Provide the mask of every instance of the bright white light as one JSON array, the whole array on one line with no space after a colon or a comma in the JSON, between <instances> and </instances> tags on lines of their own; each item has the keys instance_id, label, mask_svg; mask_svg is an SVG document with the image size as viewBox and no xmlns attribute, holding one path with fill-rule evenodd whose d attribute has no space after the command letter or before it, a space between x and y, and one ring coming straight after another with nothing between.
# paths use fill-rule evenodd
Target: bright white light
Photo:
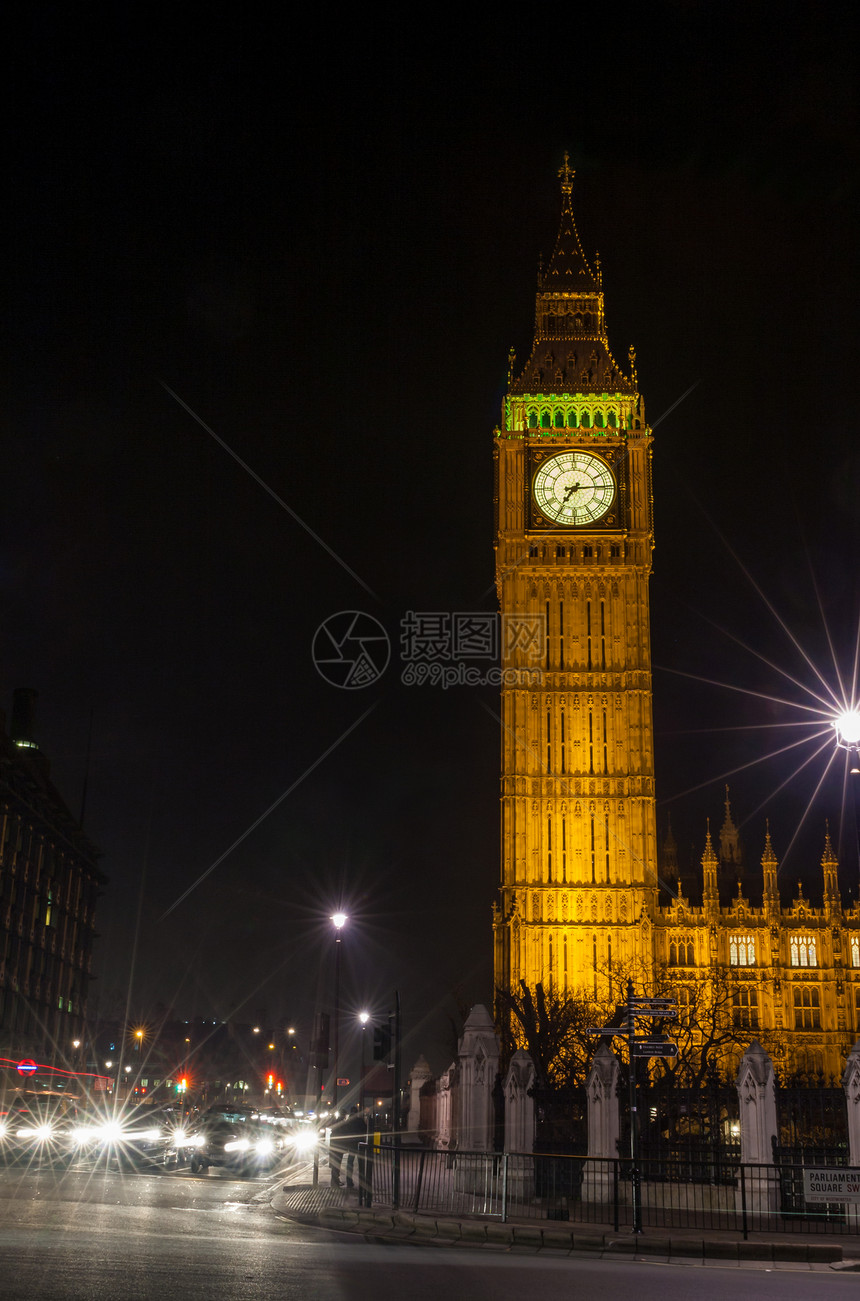
<instances>
[{"instance_id":1,"label":"bright white light","mask_svg":"<svg viewBox=\"0 0 860 1301\"><path fill-rule=\"evenodd\" d=\"M366 1025L369 1019L370 1014L365 1011L361 1011L358 1018L363 1027Z\"/></svg>"},{"instance_id":2,"label":"bright white light","mask_svg":"<svg viewBox=\"0 0 860 1301\"><path fill-rule=\"evenodd\" d=\"M855 708L843 712L835 719L833 725L836 731L837 743L848 750L860 747L860 709Z\"/></svg>"},{"instance_id":3,"label":"bright white light","mask_svg":"<svg viewBox=\"0 0 860 1301\"><path fill-rule=\"evenodd\" d=\"M332 915L330 919L335 926L336 930L340 931L346 923L348 919L347 915L341 912L335 913L337 914Z\"/></svg>"},{"instance_id":4,"label":"bright white light","mask_svg":"<svg viewBox=\"0 0 860 1301\"><path fill-rule=\"evenodd\" d=\"M116 1122L107 1122L100 1127L99 1132L99 1137L105 1142L110 1143L114 1143L122 1141L124 1136L122 1126Z\"/></svg>"},{"instance_id":5,"label":"bright white light","mask_svg":"<svg viewBox=\"0 0 860 1301\"><path fill-rule=\"evenodd\" d=\"M6 1137L7 1132L7 1127L5 1123L0 1123L0 1138Z\"/></svg>"},{"instance_id":6,"label":"bright white light","mask_svg":"<svg viewBox=\"0 0 860 1301\"><path fill-rule=\"evenodd\" d=\"M290 1140L292 1145L297 1151L306 1152L312 1150L317 1144L317 1134L315 1130L309 1128L303 1129L291 1136Z\"/></svg>"},{"instance_id":7,"label":"bright white light","mask_svg":"<svg viewBox=\"0 0 860 1301\"><path fill-rule=\"evenodd\" d=\"M90 1127L81 1127L73 1130L72 1135L72 1139L75 1144L84 1144L97 1136L97 1131Z\"/></svg>"},{"instance_id":8,"label":"bright white light","mask_svg":"<svg viewBox=\"0 0 860 1301\"><path fill-rule=\"evenodd\" d=\"M225 1152L233 1151L237 1150L241 1151L245 1151L249 1148L250 1144L247 1139L239 1139L241 1140L232 1141L225 1143L224 1148Z\"/></svg>"},{"instance_id":9,"label":"bright white light","mask_svg":"<svg viewBox=\"0 0 860 1301\"><path fill-rule=\"evenodd\" d=\"M135 1138L142 1141L156 1141L165 1136L160 1128L151 1128L134 1135Z\"/></svg>"},{"instance_id":10,"label":"bright white light","mask_svg":"<svg viewBox=\"0 0 860 1301\"><path fill-rule=\"evenodd\" d=\"M257 1152L262 1155L270 1155L275 1151L274 1144L271 1140L266 1139L257 1143L256 1148Z\"/></svg>"}]
</instances>

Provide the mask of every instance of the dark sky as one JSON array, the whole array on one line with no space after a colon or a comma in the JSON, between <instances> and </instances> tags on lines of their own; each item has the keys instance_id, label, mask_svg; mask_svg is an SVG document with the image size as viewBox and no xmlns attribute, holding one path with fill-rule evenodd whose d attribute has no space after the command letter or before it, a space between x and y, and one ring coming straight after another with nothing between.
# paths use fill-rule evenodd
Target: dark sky
<instances>
[{"instance_id":1,"label":"dark sky","mask_svg":"<svg viewBox=\"0 0 860 1301\"><path fill-rule=\"evenodd\" d=\"M139 909L133 1005L144 1013L160 998L187 1014L307 1017L331 970L330 912L341 903L353 918L345 941L344 1002L384 1008L399 985L415 1049L444 1060L444 1004L491 999L490 910L498 875L498 739L493 688L403 687L396 639L405 612L493 609L491 448L511 344L523 360L530 345L537 257L552 251L559 211L557 171L566 148L577 170L573 196L583 243L602 257L611 349L623 361L632 341L655 440L656 557L652 596L660 828L670 810L682 857L700 856L706 815L720 822L723 775L796 735L751 726L795 720L798 712L681 678L672 669L795 700L811 673L741 571L737 557L831 679L813 575L840 660L849 665L857 625L860 470L856 417L858 128L852 31L808 8L657 4L595 18L581 6L472 31L440 10L394 10L360 27L304 18L277 32L261 11L223 22L125 9L97 27L75 11L32 10L12 40L6 218L4 509L0 518L1 684L40 690L38 737L72 808L79 808L90 714L94 717L86 828L102 849L110 884L101 908L98 989L103 1012L123 1006ZM342 609L367 610L389 630L395 653L384 679L364 691L337 691L316 674L309 647L320 622ZM840 820L842 776L831 773L782 876L814 878L825 816ZM787 849L821 772L815 761L767 803L778 856ZM730 778L737 819L746 818L795 768L794 752ZM166 919L161 914L294 783L296 788ZM164 388L165 384L287 504L284 510ZM743 829L757 861L764 831L762 810Z\"/></svg>"}]
</instances>

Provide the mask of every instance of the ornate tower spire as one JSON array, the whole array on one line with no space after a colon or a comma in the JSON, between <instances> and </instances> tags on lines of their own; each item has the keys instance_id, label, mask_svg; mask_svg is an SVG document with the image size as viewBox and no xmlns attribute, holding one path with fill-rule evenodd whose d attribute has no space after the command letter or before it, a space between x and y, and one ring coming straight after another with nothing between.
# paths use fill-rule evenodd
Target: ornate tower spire
<instances>
[{"instance_id":1,"label":"ornate tower spire","mask_svg":"<svg viewBox=\"0 0 860 1301\"><path fill-rule=\"evenodd\" d=\"M560 397L565 403L565 427L582 425L581 413L587 415L587 427L593 427L594 401L571 402L577 398L612 395L612 407L620 428L632 428L636 419L644 423L644 411L633 380L624 374L610 352L606 330L600 259L592 266L583 250L573 213L572 194L574 173L567 153L558 174L561 182L561 216L555 247L548 261L540 266L537 287L534 342L531 355L518 378L509 387L509 398L524 396L539 398Z\"/></svg>"},{"instance_id":2,"label":"ornate tower spire","mask_svg":"<svg viewBox=\"0 0 860 1301\"><path fill-rule=\"evenodd\" d=\"M763 872L763 899L766 912L779 911L779 898L777 876L778 862L773 849L769 827L769 820L767 820L765 845L761 861Z\"/></svg>"},{"instance_id":3,"label":"ornate tower spire","mask_svg":"<svg viewBox=\"0 0 860 1301\"><path fill-rule=\"evenodd\" d=\"M717 873L718 861L712 841L710 827L710 819L707 823L706 843L701 861L703 870L703 902L706 908L711 907L718 907L719 898L718 893Z\"/></svg>"},{"instance_id":4,"label":"ornate tower spire","mask_svg":"<svg viewBox=\"0 0 860 1301\"><path fill-rule=\"evenodd\" d=\"M823 894L826 914L830 916L834 910L840 907L841 902L838 883L838 862L832 846L829 828L829 820L826 820L825 844L821 861L823 876Z\"/></svg>"},{"instance_id":5,"label":"ornate tower spire","mask_svg":"<svg viewBox=\"0 0 860 1301\"><path fill-rule=\"evenodd\" d=\"M724 820L719 833L720 847L720 858L723 869L735 876L742 868L742 846L738 829L732 818L729 794L729 785L725 785Z\"/></svg>"}]
</instances>

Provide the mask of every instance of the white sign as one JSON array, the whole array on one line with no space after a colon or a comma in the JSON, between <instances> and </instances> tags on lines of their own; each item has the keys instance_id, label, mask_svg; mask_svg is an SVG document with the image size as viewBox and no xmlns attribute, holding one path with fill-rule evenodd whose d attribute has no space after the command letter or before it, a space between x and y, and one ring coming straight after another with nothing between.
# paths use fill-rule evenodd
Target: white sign
<instances>
[{"instance_id":1,"label":"white sign","mask_svg":"<svg viewBox=\"0 0 860 1301\"><path fill-rule=\"evenodd\" d=\"M860 1204L860 1168L834 1168L804 1168L803 1172L805 1201L809 1203L832 1203L836 1202L856 1204Z\"/></svg>"}]
</instances>

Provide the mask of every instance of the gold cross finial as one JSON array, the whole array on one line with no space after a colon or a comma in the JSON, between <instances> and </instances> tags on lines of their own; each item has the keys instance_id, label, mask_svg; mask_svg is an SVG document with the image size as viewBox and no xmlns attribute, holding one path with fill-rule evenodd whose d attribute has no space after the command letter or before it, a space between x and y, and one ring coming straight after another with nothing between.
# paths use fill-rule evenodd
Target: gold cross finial
<instances>
[{"instance_id":1,"label":"gold cross finial","mask_svg":"<svg viewBox=\"0 0 860 1301\"><path fill-rule=\"evenodd\" d=\"M569 153L565 150L563 165L559 170L558 175L561 179L561 189L563 194L570 194L572 191L572 183L575 172L569 165Z\"/></svg>"}]
</instances>

